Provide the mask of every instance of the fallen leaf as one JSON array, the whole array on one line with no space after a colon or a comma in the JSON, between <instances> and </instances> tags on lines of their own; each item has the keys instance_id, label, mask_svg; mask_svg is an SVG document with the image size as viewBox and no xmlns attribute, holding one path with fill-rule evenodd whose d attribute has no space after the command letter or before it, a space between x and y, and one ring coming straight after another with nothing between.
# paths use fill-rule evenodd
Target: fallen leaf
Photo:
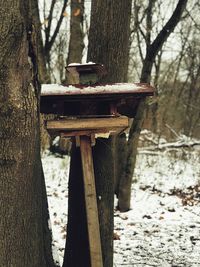
<instances>
[{"instance_id":1,"label":"fallen leaf","mask_svg":"<svg viewBox=\"0 0 200 267\"><path fill-rule=\"evenodd\" d=\"M175 209L174 208L170 208L169 206L168 211L171 212L175 212Z\"/></svg>"},{"instance_id":2,"label":"fallen leaf","mask_svg":"<svg viewBox=\"0 0 200 267\"><path fill-rule=\"evenodd\" d=\"M113 240L120 240L120 238L119 234L118 234L114 232L113 235Z\"/></svg>"},{"instance_id":3,"label":"fallen leaf","mask_svg":"<svg viewBox=\"0 0 200 267\"><path fill-rule=\"evenodd\" d=\"M143 218L151 219L153 218L149 215L144 215Z\"/></svg>"},{"instance_id":4,"label":"fallen leaf","mask_svg":"<svg viewBox=\"0 0 200 267\"><path fill-rule=\"evenodd\" d=\"M79 8L75 9L75 10L73 14L75 17L80 15L81 12L80 8Z\"/></svg>"}]
</instances>

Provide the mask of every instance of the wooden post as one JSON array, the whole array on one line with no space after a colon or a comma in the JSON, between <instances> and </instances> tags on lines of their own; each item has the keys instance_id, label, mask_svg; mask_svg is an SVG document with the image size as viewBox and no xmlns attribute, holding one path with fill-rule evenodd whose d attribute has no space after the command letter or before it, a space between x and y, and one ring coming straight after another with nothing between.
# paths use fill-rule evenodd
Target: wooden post
<instances>
[{"instance_id":1,"label":"wooden post","mask_svg":"<svg viewBox=\"0 0 200 267\"><path fill-rule=\"evenodd\" d=\"M97 201L95 184L95 180L93 163L91 143L91 137L87 136L80 136L80 146L82 165L84 184L85 199L86 207L87 218L88 228L89 242L91 262L91 267L103 267L101 244L99 224L98 214Z\"/></svg>"}]
</instances>

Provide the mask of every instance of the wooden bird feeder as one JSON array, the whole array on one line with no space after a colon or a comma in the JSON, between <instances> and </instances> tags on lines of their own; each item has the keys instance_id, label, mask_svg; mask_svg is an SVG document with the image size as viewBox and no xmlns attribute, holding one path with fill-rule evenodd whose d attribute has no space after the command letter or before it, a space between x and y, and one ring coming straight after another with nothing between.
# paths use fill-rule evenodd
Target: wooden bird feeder
<instances>
[{"instance_id":1,"label":"wooden bird feeder","mask_svg":"<svg viewBox=\"0 0 200 267\"><path fill-rule=\"evenodd\" d=\"M66 68L66 76L69 84L82 84L87 85L96 84L100 79L102 77L106 74L106 71L103 65L101 64L92 63L82 64L76 64L72 63L74 64L69 64Z\"/></svg>"},{"instance_id":2,"label":"wooden bird feeder","mask_svg":"<svg viewBox=\"0 0 200 267\"><path fill-rule=\"evenodd\" d=\"M48 85L42 85L41 98L41 113L50 114L55 114L55 120L46 120L46 127L49 132L64 137L76 137L76 144L80 147L84 185L89 241L90 247L91 267L103 267L97 205L94 173L92 153L92 145L95 145L95 138L102 137L107 137L112 134L118 134L124 132L129 126L129 118L134 118L140 100L148 96L153 96L154 89L149 84L133 83L98 84L98 78L106 72L101 64L76 65L70 65L67 69L69 77L71 74L71 81L76 84L66 86L54 84ZM78 80L79 84L76 83Z\"/></svg>"}]
</instances>

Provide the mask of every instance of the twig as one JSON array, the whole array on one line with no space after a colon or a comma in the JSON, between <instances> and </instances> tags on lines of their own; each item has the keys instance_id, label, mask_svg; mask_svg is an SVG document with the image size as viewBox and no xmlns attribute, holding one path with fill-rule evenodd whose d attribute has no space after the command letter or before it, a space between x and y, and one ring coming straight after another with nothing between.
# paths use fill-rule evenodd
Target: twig
<instances>
[{"instance_id":1,"label":"twig","mask_svg":"<svg viewBox=\"0 0 200 267\"><path fill-rule=\"evenodd\" d=\"M164 125L177 137L179 137L179 136L173 128L172 128L167 124Z\"/></svg>"}]
</instances>

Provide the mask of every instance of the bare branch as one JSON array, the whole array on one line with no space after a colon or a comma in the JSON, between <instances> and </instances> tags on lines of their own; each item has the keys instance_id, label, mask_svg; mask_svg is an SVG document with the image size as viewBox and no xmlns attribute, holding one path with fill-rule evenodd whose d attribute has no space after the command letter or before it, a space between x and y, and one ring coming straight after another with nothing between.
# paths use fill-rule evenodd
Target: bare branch
<instances>
[{"instance_id":1,"label":"bare branch","mask_svg":"<svg viewBox=\"0 0 200 267\"><path fill-rule=\"evenodd\" d=\"M152 21L153 9L156 1L154 0L149 0L149 3L147 9L146 27L146 38L145 38L146 40L147 50L148 48L149 47L151 43L151 39L152 25Z\"/></svg>"},{"instance_id":2,"label":"bare branch","mask_svg":"<svg viewBox=\"0 0 200 267\"><path fill-rule=\"evenodd\" d=\"M46 19L48 20L47 27L45 27L45 47L48 42L49 42L50 34L51 25L53 17L53 12L56 1L57 0L52 0L50 9L48 18Z\"/></svg>"},{"instance_id":3,"label":"bare branch","mask_svg":"<svg viewBox=\"0 0 200 267\"><path fill-rule=\"evenodd\" d=\"M59 31L61 25L64 17L63 14L66 8L68 1L69 0L64 0L63 7L61 11L60 17L58 21L54 32L51 38L48 43L45 44L45 49L46 51L50 51L55 40Z\"/></svg>"},{"instance_id":4,"label":"bare branch","mask_svg":"<svg viewBox=\"0 0 200 267\"><path fill-rule=\"evenodd\" d=\"M186 10L187 13L190 18L194 24L197 29L200 30L200 26L195 20L188 10Z\"/></svg>"},{"instance_id":5,"label":"bare branch","mask_svg":"<svg viewBox=\"0 0 200 267\"><path fill-rule=\"evenodd\" d=\"M169 36L173 31L178 23L179 22L184 10L185 10L188 0L179 0L175 10L174 11L172 15L165 25L151 45L150 48L149 54L151 55L151 58L155 58L156 55L163 45Z\"/></svg>"}]
</instances>

